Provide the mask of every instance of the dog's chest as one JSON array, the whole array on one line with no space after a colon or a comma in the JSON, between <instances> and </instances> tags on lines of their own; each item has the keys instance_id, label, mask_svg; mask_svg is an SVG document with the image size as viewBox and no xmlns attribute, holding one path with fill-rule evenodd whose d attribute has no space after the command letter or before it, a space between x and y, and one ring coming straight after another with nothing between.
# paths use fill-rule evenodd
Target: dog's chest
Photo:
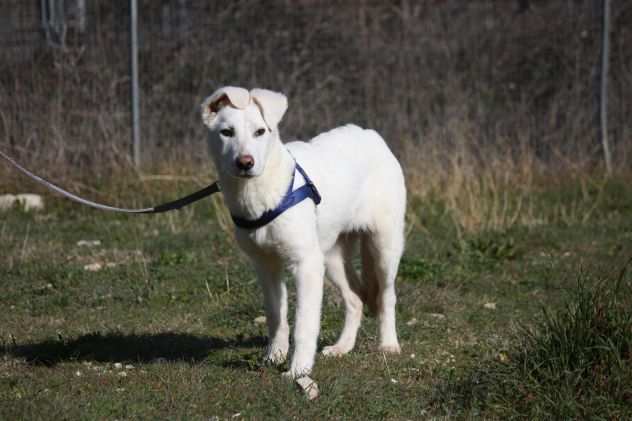
<instances>
[{"instance_id":1,"label":"dog's chest","mask_svg":"<svg viewBox=\"0 0 632 421\"><path fill-rule=\"evenodd\" d=\"M264 227L259 229L251 231L242 230L238 229L236 235L237 242L242 250L252 258L256 258L260 256L268 256L273 255L282 258L287 247L285 243L275 230L268 227Z\"/></svg>"}]
</instances>

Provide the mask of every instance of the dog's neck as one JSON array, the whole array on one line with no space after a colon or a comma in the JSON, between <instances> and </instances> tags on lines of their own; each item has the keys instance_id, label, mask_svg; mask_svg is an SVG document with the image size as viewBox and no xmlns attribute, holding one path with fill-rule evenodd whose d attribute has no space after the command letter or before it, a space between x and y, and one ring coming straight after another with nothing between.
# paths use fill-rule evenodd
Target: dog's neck
<instances>
[{"instance_id":1,"label":"dog's neck","mask_svg":"<svg viewBox=\"0 0 632 421\"><path fill-rule=\"evenodd\" d=\"M238 178L219 173L219 178L225 201L231 213L235 216L252 220L257 219L264 211L275 208L281 201L287 191L292 178L295 164L293 158L278 138L271 143L267 162L261 175L251 178Z\"/></svg>"}]
</instances>

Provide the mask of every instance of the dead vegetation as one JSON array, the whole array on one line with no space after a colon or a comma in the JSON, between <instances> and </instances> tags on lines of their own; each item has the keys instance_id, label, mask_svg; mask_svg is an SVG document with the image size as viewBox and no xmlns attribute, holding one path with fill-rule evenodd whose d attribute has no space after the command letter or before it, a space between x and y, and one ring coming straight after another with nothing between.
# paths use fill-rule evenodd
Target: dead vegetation
<instances>
[{"instance_id":1,"label":"dead vegetation","mask_svg":"<svg viewBox=\"0 0 632 421\"><path fill-rule=\"evenodd\" d=\"M282 128L286 139L305 138L349 121L379 130L405 164L411 196L427 198L430 194L443 200L459 226L468 230L503 228L516 223L537 224L545 215L535 214L532 192L579 178L585 186L602 173L600 145L596 136L594 71L599 55L599 26L590 1L558 2L411 1L309 2L259 2L243 0L226 5L197 1L188 2L185 25L166 25L161 9L155 2L141 2L141 70L143 161L142 173L194 175L203 180L211 177L197 106L204 95L221 85L263 86L285 92L290 97L290 109ZM112 175L137 174L129 160L130 143L126 32L121 24L127 13L110 2L95 1L90 11L95 17L88 35L74 38L63 48L40 47L25 60L4 60L0 67L0 146L28 166L74 190L92 195L117 196L121 190L103 188ZM632 6L619 2L613 6L610 119L616 174L628 172L631 135L632 60L631 43ZM0 168L0 189L10 192L33 186L4 166Z\"/></svg>"}]
</instances>

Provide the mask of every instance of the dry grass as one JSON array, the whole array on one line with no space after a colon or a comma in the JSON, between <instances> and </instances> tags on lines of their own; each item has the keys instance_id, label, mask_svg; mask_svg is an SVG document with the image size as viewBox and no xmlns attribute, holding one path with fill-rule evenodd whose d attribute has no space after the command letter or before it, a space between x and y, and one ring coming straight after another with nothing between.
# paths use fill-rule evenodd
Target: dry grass
<instances>
[{"instance_id":1,"label":"dry grass","mask_svg":"<svg viewBox=\"0 0 632 421\"><path fill-rule=\"evenodd\" d=\"M308 138L336 125L353 122L379 130L405 165L411 198L442 202L459 231L496 230L516 225L537 225L546 220L581 220L591 216L585 202L595 199L593 194L583 194L546 210L539 206L538 193L549 188L579 181L584 191L594 191L591 180L599 178L600 151L593 132L593 68L598 52L598 34L590 2L531 2L531 9L519 13L515 3L464 2L378 2L369 0L347 4L325 1L290 7L283 1L261 3L243 0L224 7L206 2L190 2L190 30L165 36L159 24L161 9L144 4L141 55L143 166L138 173L130 164L127 59L124 36L114 29L122 18L110 2L98 1L99 21L90 37L76 40L61 50L37 49L29 60L6 60L0 66L0 147L31 168L77 192L99 199L134 205L140 190L145 201L162 198L154 190L178 192L212 180L197 105L210 92L222 84L269 87L287 93L291 106L282 127L285 139ZM610 123L617 175L627 177L631 133L632 59L629 30L632 6L618 3L614 9ZM6 166L0 166L0 190L13 191L34 188ZM231 225L223 208L213 201L223 226ZM146 175L168 176L168 181Z\"/></svg>"}]
</instances>

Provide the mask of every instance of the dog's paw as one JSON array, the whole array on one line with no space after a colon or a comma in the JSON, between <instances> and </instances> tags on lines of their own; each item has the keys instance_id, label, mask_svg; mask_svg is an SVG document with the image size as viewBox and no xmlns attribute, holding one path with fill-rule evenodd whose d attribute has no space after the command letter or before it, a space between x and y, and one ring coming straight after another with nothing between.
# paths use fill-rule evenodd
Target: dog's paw
<instances>
[{"instance_id":1,"label":"dog's paw","mask_svg":"<svg viewBox=\"0 0 632 421\"><path fill-rule=\"evenodd\" d=\"M311 370L303 370L295 371L291 369L287 371L286 371L281 374L284 379L289 380L295 380L300 378L305 377L311 374Z\"/></svg>"},{"instance_id":2,"label":"dog's paw","mask_svg":"<svg viewBox=\"0 0 632 421\"><path fill-rule=\"evenodd\" d=\"M336 344L335 345L329 346L324 347L322 351L321 352L323 356L330 357L339 357L344 355L351 351L351 347L344 347L340 345Z\"/></svg>"},{"instance_id":3,"label":"dog's paw","mask_svg":"<svg viewBox=\"0 0 632 421\"><path fill-rule=\"evenodd\" d=\"M378 351L385 353L392 354L399 354L401 353L401 349L399 345L400 344L394 343L396 344L383 344L379 346Z\"/></svg>"},{"instance_id":4,"label":"dog's paw","mask_svg":"<svg viewBox=\"0 0 632 421\"><path fill-rule=\"evenodd\" d=\"M280 348L272 347L268 347L264 356L264 363L272 365L279 365L285 362L287 358L288 351Z\"/></svg>"},{"instance_id":5,"label":"dog's paw","mask_svg":"<svg viewBox=\"0 0 632 421\"><path fill-rule=\"evenodd\" d=\"M311 374L311 366L297 366L294 364L292 364L289 370L282 373L282 376L287 379L292 380L302 377L307 376Z\"/></svg>"}]
</instances>

